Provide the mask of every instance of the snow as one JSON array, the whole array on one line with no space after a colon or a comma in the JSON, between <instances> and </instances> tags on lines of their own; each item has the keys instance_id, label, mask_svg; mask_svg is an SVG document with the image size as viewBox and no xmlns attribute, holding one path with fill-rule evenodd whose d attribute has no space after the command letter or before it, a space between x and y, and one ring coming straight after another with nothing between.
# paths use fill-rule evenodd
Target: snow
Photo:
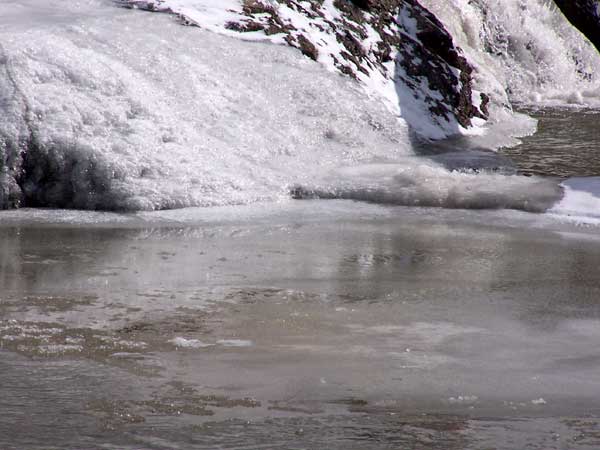
<instances>
[{"instance_id":1,"label":"snow","mask_svg":"<svg viewBox=\"0 0 600 450\"><path fill-rule=\"evenodd\" d=\"M406 120L416 133L429 139L442 139L458 132L482 134L485 122L475 121L473 128L468 130L461 127L453 120L449 121L432 116L424 100L428 97L436 98L441 95L423 84L416 93L404 83L403 79L411 79L395 63L397 52L391 52L391 61L381 66L373 57L373 52L377 51L381 36L368 22L355 25L363 28L368 37L355 36L362 46L368 62L362 65L364 72L359 70L355 71L355 76L366 93L384 104L391 113ZM209 0L160 0L160 2L143 0L119 0L123 4L128 4L160 11L170 12L183 17L188 22L212 31L241 39L268 41L277 44L287 45L282 34L267 35L261 31L240 33L227 28L226 23L231 22L243 23L249 19L242 14L241 0L230 0L216 3ZM348 52L336 36L335 26L340 25L344 20L332 0L325 0L318 10L323 15L310 18L304 13L289 6L285 3L272 2L264 2L276 10L279 18L293 29L292 35L302 34L318 48L318 60L329 71L339 73L336 63L344 62L343 54ZM406 9L402 9L398 16L398 24L394 30L389 30L389 34L406 34L412 39L418 40L416 36L417 30L415 20L410 17Z\"/></svg>"},{"instance_id":2,"label":"snow","mask_svg":"<svg viewBox=\"0 0 600 450\"><path fill-rule=\"evenodd\" d=\"M0 67L0 153L6 166L0 174L0 206L9 206L6 193L16 186L21 150L30 145L27 163L34 167L23 186L27 195L45 206L117 210L141 210L286 202L292 188L317 197L360 200L387 204L455 208L510 208L541 212L561 197L554 181L479 170L455 170L447 164L415 156L410 128L426 137L444 137L449 131L435 122L413 92L395 83L399 76L393 60L383 68L374 65L367 74L356 72L359 82L337 75L333 57L343 49L329 28L341 18L331 0L323 1L323 17L311 19L284 4L274 4L280 16L312 39L320 49L318 64L281 44L283 36L235 32L225 26L231 20L242 20L240 1L180 0L153 1L154 9L181 15L201 28L180 26L172 17L119 8L104 0L66 1L9 0L0 4L0 58L7 62ZM512 136L532 132L532 121L497 105L510 102L502 86L509 85L516 100L525 100L524 92L534 93L542 102L556 98L556 91L585 104L596 94L596 81L578 80L570 48L580 46L581 64L600 69L600 64L572 34L556 52L543 46L549 29L562 34L564 26L551 11L532 0L519 14L536 26L520 35L511 19L498 10L494 21L482 22L480 11L461 0L432 5L477 67L476 79L482 89L496 95L495 125L479 136L481 128L468 130L470 141L493 148L511 141ZM551 215L600 220L598 179L571 179L563 183L565 197L550 210ZM493 26L509 29L521 44L529 37L546 50L538 54L544 64L557 63L557 77L541 81L542 70L532 62L530 53L515 52L493 57L483 51L486 37L477 33ZM367 24L361 45L367 50L377 45L379 33ZM406 34L416 34L415 21L404 12L397 17ZM86 217L90 222L131 219L98 213ZM120 0L121 4L150 8L148 1ZM567 91L558 76L575 86ZM80 220L66 213L62 221ZM423 87L423 95L440 95ZM500 8L493 0L486 1L491 8ZM506 11L515 9L511 0ZM451 15L464 6L462 14Z\"/></svg>"},{"instance_id":3,"label":"snow","mask_svg":"<svg viewBox=\"0 0 600 450\"><path fill-rule=\"evenodd\" d=\"M215 2L214 0L170 0L166 1L160 0L115 0L116 4L160 12L165 12L179 15L187 21L187 22L218 33L232 35L238 35L238 33L228 30L225 26L228 22L238 20L242 12L242 6L240 1L236 0L220 0ZM248 36L252 37L254 35L250 34Z\"/></svg>"},{"instance_id":4,"label":"snow","mask_svg":"<svg viewBox=\"0 0 600 450\"><path fill-rule=\"evenodd\" d=\"M289 187L335 167L376 159L391 159L411 153L407 124L393 116L377 101L370 99L350 80L328 72L320 65L303 57L294 49L233 39L196 28L181 26L167 16L108 7L102 0L77 3L55 0L47 13L30 4L31 16L40 16L36 28L15 25L0 29L1 53L10 62L0 69L0 92L8 98L0 103L0 152L9 152L3 157L18 161L19 151L34 132L38 148L28 150L29 163L38 168L24 186L28 194L44 205L69 208L143 210L239 204L288 199ZM4 172L3 190L15 183L16 173ZM0 17L14 9L1 2ZM53 21L59 11L64 22Z\"/></svg>"},{"instance_id":5,"label":"snow","mask_svg":"<svg viewBox=\"0 0 600 450\"><path fill-rule=\"evenodd\" d=\"M568 220L576 222L594 224L600 224L600 177L576 177L565 180L561 184L564 190L564 197L548 211L549 214L561 216Z\"/></svg>"},{"instance_id":6,"label":"snow","mask_svg":"<svg viewBox=\"0 0 600 450\"><path fill-rule=\"evenodd\" d=\"M433 12L444 24L475 68L474 78L477 89L490 94L495 108L511 103L542 106L600 107L600 55L578 30L571 26L556 6L546 0L483 0L476 2L465 0L422 0L423 5Z\"/></svg>"}]
</instances>

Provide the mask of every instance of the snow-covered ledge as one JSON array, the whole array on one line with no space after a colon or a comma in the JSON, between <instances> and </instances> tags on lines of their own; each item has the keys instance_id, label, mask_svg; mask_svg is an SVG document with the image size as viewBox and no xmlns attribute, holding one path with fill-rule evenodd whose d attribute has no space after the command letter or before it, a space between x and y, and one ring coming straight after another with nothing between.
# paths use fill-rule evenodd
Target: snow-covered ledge
<instances>
[{"instance_id":1,"label":"snow-covered ledge","mask_svg":"<svg viewBox=\"0 0 600 450\"><path fill-rule=\"evenodd\" d=\"M228 0L216 2L209 0L117 0L120 5L177 15L185 24L199 26L217 32L248 40L265 40L278 44L285 44L298 48L302 53L332 70L356 79L370 95L379 97L393 113L403 117L417 134L426 138L439 139L482 125L487 117L488 95L472 90L472 68L441 23L415 0L374 1L370 0L334 0L312 1L286 0Z\"/></svg>"}]
</instances>

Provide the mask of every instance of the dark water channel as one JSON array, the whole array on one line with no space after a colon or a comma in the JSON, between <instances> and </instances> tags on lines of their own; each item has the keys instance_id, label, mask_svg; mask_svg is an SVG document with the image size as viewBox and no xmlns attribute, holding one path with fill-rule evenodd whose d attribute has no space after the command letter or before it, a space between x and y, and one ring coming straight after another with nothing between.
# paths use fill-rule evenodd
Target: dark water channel
<instances>
[{"instance_id":1,"label":"dark water channel","mask_svg":"<svg viewBox=\"0 0 600 450\"><path fill-rule=\"evenodd\" d=\"M600 111L594 110L552 109L542 110L523 110L523 112L538 120L538 130L534 135L520 139L522 143L514 147L502 149L500 153L510 158L514 163L520 173L528 175L541 175L563 177L575 177L600 176Z\"/></svg>"}]
</instances>

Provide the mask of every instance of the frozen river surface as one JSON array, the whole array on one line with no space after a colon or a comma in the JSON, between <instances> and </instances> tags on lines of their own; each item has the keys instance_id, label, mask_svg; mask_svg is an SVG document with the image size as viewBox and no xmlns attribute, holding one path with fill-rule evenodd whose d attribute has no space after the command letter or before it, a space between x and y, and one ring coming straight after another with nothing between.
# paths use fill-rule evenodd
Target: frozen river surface
<instances>
[{"instance_id":1,"label":"frozen river surface","mask_svg":"<svg viewBox=\"0 0 600 450\"><path fill-rule=\"evenodd\" d=\"M7 449L208 449L223 448L432 449L599 448L600 356L597 344L600 334L600 242L594 229L561 224L548 217L520 212L438 210L375 206L343 201L303 201L274 205L125 215L34 210L3 213L1 226L0 369L0 448Z\"/></svg>"}]
</instances>

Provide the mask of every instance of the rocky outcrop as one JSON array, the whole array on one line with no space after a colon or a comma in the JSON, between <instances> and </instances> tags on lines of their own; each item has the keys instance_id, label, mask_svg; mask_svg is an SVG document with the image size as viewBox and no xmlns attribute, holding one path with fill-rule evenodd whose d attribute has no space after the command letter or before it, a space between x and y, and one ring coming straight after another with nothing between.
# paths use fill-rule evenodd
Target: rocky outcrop
<instances>
[{"instance_id":1,"label":"rocky outcrop","mask_svg":"<svg viewBox=\"0 0 600 450\"><path fill-rule=\"evenodd\" d=\"M461 49L454 45L452 38L439 20L415 0L405 0L402 7L417 23L416 41L399 43L398 49L401 56L397 62L411 78L404 80L408 85L412 85L412 79L426 79L430 90L441 93L443 97L442 101L426 98L430 111L435 114L445 117L453 115L461 126L470 127L472 118L477 117L487 119L488 115L487 106L489 99L485 93L479 93L479 100L475 106L473 100L472 73L473 69L464 56ZM418 87L414 86L415 92Z\"/></svg>"},{"instance_id":2,"label":"rocky outcrop","mask_svg":"<svg viewBox=\"0 0 600 450\"><path fill-rule=\"evenodd\" d=\"M474 118L487 119L487 94L474 92L472 84L473 69L440 21L416 0L240 0L240 8L236 15L225 22L223 27L228 31L256 39L258 35L277 43L283 43L299 49L306 56L357 80L373 93L379 94L393 110L401 111L402 115L418 133L426 130L440 138L458 132L461 127L470 127ZM126 4L149 10L176 13L188 24L204 26L202 17L196 19L173 8L168 0L124 0ZM424 125L429 120L431 126Z\"/></svg>"},{"instance_id":3,"label":"rocky outcrop","mask_svg":"<svg viewBox=\"0 0 600 450\"><path fill-rule=\"evenodd\" d=\"M600 2L597 0L553 0L556 4L570 22L577 28L593 43L596 48L600 51Z\"/></svg>"}]
</instances>

